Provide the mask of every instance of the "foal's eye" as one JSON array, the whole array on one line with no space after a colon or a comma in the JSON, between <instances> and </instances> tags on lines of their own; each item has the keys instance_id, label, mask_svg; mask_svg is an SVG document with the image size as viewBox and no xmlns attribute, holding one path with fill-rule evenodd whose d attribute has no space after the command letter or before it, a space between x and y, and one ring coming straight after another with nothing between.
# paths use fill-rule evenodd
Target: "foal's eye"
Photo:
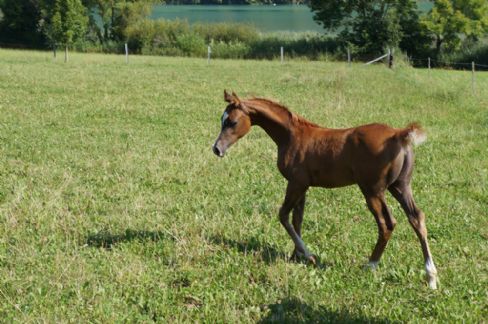
<instances>
[{"instance_id":1,"label":"foal's eye","mask_svg":"<svg viewBox=\"0 0 488 324\"><path fill-rule=\"evenodd\" d=\"M224 128L230 127L234 127L237 123L236 121L231 121L230 119L226 119L224 122L223 127L224 125Z\"/></svg>"}]
</instances>

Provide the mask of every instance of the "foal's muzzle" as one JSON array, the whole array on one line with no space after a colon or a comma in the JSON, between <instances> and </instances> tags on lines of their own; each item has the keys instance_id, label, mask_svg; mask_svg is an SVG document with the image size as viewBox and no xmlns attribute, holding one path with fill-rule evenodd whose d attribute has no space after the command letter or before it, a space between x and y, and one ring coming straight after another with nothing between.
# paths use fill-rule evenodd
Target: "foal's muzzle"
<instances>
[{"instance_id":1,"label":"foal's muzzle","mask_svg":"<svg viewBox=\"0 0 488 324\"><path fill-rule=\"evenodd\" d=\"M227 147L226 145L222 145L222 142L219 138L212 147L212 149L215 155L219 156L217 157L222 157L225 155L225 151L226 151Z\"/></svg>"},{"instance_id":2,"label":"foal's muzzle","mask_svg":"<svg viewBox=\"0 0 488 324\"><path fill-rule=\"evenodd\" d=\"M223 155L223 152L220 151L218 147L214 144L212 147L212 149L215 155L220 156L218 157L223 157L224 153Z\"/></svg>"}]
</instances>

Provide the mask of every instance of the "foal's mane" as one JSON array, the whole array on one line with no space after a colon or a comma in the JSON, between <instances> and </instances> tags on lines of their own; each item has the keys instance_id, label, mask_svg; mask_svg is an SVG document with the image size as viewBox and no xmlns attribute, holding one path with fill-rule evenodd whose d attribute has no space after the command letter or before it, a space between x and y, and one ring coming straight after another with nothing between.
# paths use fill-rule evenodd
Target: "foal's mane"
<instances>
[{"instance_id":1,"label":"foal's mane","mask_svg":"<svg viewBox=\"0 0 488 324\"><path fill-rule=\"evenodd\" d=\"M300 125L314 127L320 127L320 126L314 123L309 121L302 117L292 112L285 106L275 101L269 99L253 97L249 100L261 102L268 107L268 108L277 110L282 112L286 114L290 119L291 123L292 123L296 125Z\"/></svg>"}]
</instances>

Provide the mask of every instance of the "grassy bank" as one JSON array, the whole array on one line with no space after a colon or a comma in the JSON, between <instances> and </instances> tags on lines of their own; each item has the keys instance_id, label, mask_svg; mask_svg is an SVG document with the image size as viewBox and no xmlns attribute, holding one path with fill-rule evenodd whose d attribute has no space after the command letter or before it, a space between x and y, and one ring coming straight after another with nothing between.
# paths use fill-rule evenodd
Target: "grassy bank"
<instances>
[{"instance_id":1,"label":"grassy bank","mask_svg":"<svg viewBox=\"0 0 488 324\"><path fill-rule=\"evenodd\" d=\"M488 176L488 73L476 75L476 95L471 94L470 73L458 71L416 70L408 67L389 70L381 66L347 65L343 63L252 61L214 60L209 67L203 59L133 56L127 66L122 55L73 54L69 63L53 62L49 53L0 50L0 316L7 322L47 321L51 322L192 321L220 322L293 321L446 322L450 321L481 322L486 318ZM331 190L311 189L306 207L303 233L305 241L327 267L317 268L286 261L293 245L276 217L286 184L275 166L276 147L263 131L256 128L229 151L225 159L216 159L210 148L219 131L224 87L244 96L256 95L278 99L303 116L327 127L345 127L378 121L401 127L414 120L423 124L428 133L428 142L416 149L417 159L413 187L416 200L427 216L432 251L438 267L441 285L439 291L429 291L423 280L423 265L419 243L395 200L387 199L399 223L377 271L373 273L361 270L376 240L376 225L356 187Z\"/></svg>"},{"instance_id":2,"label":"grassy bank","mask_svg":"<svg viewBox=\"0 0 488 324\"><path fill-rule=\"evenodd\" d=\"M333 36L312 32L287 32L261 33L252 25L240 23L200 23L190 24L185 20L155 20L145 19L129 27L126 32L127 42L131 53L149 55L179 56L186 57L207 57L207 46L211 46L212 58L231 59L272 59L280 56L280 47L284 47L286 55L292 58L304 58L315 60L325 57L332 58L336 55L342 59L345 53L337 53L340 43ZM124 42L108 42L103 44L86 42L81 42L74 47L79 51L86 52L124 53Z\"/></svg>"}]
</instances>

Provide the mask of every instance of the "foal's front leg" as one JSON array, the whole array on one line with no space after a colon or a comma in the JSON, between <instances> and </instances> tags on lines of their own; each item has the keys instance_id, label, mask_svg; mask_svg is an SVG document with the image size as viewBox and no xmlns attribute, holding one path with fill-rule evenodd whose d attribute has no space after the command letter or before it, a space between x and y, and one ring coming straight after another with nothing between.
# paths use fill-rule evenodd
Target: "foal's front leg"
<instances>
[{"instance_id":1,"label":"foal's front leg","mask_svg":"<svg viewBox=\"0 0 488 324\"><path fill-rule=\"evenodd\" d=\"M292 223L296 233L301 239L301 230L303 219L304 210L305 202L305 198L306 194L305 193L301 199L299 199L299 200L293 209L292 216ZM291 260L298 261L300 256L300 254L297 250L296 248L295 248L290 259Z\"/></svg>"},{"instance_id":2,"label":"foal's front leg","mask_svg":"<svg viewBox=\"0 0 488 324\"><path fill-rule=\"evenodd\" d=\"M295 245L295 254L302 254L310 261L314 264L316 264L315 257L309 252L300 236L295 229L289 222L289 214L292 209L297 205L304 196L308 188L307 186L300 185L289 182L287 188L285 199L279 213L280 222L284 226Z\"/></svg>"}]
</instances>

